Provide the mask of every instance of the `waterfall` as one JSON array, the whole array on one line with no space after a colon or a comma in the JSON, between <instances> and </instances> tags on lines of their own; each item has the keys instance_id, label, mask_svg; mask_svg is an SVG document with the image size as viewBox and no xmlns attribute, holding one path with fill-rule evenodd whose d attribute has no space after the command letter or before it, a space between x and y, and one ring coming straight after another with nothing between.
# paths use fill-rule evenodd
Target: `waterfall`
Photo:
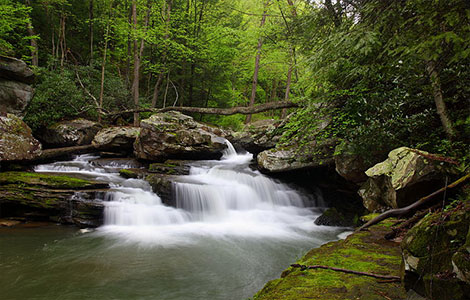
<instances>
[{"instance_id":1,"label":"waterfall","mask_svg":"<svg viewBox=\"0 0 470 300\"><path fill-rule=\"evenodd\" d=\"M35 167L37 172L74 173L110 183L111 189L105 196L104 226L100 229L104 232L125 236L130 239L153 239L159 243L191 240L191 236L200 235L284 236L294 236L300 232L310 232L314 226L313 221L318 213L307 205L318 200L300 193L286 185L248 168L253 156L249 153L238 154L231 143L226 140L227 146L220 161L200 161L191 165L190 174L176 178L172 185L176 207L165 206L158 195L152 192L150 185L145 180L135 179L123 179L116 171L96 166L91 163L97 156L82 155L69 162L59 162ZM116 170L124 166L111 161L108 165Z\"/></svg>"}]
</instances>

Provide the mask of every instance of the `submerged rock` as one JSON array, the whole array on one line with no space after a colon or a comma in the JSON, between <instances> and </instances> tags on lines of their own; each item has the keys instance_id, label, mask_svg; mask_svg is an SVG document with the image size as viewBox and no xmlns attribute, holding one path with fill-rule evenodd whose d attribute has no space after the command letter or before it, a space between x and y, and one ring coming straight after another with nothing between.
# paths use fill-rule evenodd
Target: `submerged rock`
<instances>
[{"instance_id":1,"label":"submerged rock","mask_svg":"<svg viewBox=\"0 0 470 300\"><path fill-rule=\"evenodd\" d=\"M470 292L470 233L469 229L470 223L470 204L467 202L445 212L436 212L425 217L406 234L401 244L403 260L403 276L406 289L413 289L419 294L429 299L456 300L467 299Z\"/></svg>"},{"instance_id":2,"label":"submerged rock","mask_svg":"<svg viewBox=\"0 0 470 300\"><path fill-rule=\"evenodd\" d=\"M364 206L370 211L377 211L388 207L395 208L403 207L436 190L436 186L441 186L445 180L446 173L451 169L441 163L426 158L429 153L412 149L405 147L401 147L390 152L387 160L376 165L366 171L366 174L369 178L359 191L359 195L363 198Z\"/></svg>"},{"instance_id":3,"label":"submerged rock","mask_svg":"<svg viewBox=\"0 0 470 300\"><path fill-rule=\"evenodd\" d=\"M33 97L33 89L30 85L34 80L34 75L32 70L28 67L24 61L9 57L1 56L0 54L0 112L4 112L21 115Z\"/></svg>"},{"instance_id":4,"label":"submerged rock","mask_svg":"<svg viewBox=\"0 0 470 300\"><path fill-rule=\"evenodd\" d=\"M39 133L39 137L43 142L44 144L54 148L74 146L87 145L91 143L96 134L102 127L100 124L95 122L84 119L77 119L73 120L59 122L46 128Z\"/></svg>"},{"instance_id":5,"label":"submerged rock","mask_svg":"<svg viewBox=\"0 0 470 300\"><path fill-rule=\"evenodd\" d=\"M128 152L133 150L133 145L140 132L141 129L137 127L109 127L101 130L96 134L94 138L92 143L96 148L111 151L124 151Z\"/></svg>"},{"instance_id":6,"label":"submerged rock","mask_svg":"<svg viewBox=\"0 0 470 300\"><path fill-rule=\"evenodd\" d=\"M41 152L41 144L32 136L31 129L18 117L8 113L7 116L0 116L0 161L14 161L31 160L40 156Z\"/></svg>"},{"instance_id":7,"label":"submerged rock","mask_svg":"<svg viewBox=\"0 0 470 300\"><path fill-rule=\"evenodd\" d=\"M215 134L204 125L193 120L193 118L177 112L167 112L153 115L148 119L141 121L141 131L134 145L134 153L137 158L146 160L163 161L168 158L189 159L219 159L222 155L222 151L226 148L225 139Z\"/></svg>"},{"instance_id":8,"label":"submerged rock","mask_svg":"<svg viewBox=\"0 0 470 300\"><path fill-rule=\"evenodd\" d=\"M85 227L94 226L98 226L102 224L102 214L104 207L103 202L97 199L99 194L108 189L108 184L64 176L38 173L18 172L4 172L0 174L0 217L23 217L29 220L46 220L68 224L74 224Z\"/></svg>"}]
</instances>

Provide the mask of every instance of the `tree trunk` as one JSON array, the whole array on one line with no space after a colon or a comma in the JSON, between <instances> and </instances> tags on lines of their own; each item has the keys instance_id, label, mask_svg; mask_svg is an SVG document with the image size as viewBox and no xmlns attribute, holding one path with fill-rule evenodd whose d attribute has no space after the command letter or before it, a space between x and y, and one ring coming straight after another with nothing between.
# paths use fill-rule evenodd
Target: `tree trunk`
<instances>
[{"instance_id":1,"label":"tree trunk","mask_svg":"<svg viewBox=\"0 0 470 300\"><path fill-rule=\"evenodd\" d=\"M90 47L90 57L89 62L91 67L93 60L93 39L94 41L93 32L93 22L94 14L93 9L94 5L93 0L90 0L89 3L89 29Z\"/></svg>"},{"instance_id":2,"label":"tree trunk","mask_svg":"<svg viewBox=\"0 0 470 300\"><path fill-rule=\"evenodd\" d=\"M292 76L292 72L294 67L292 61L291 63L288 70L287 77L286 89L285 94L284 101L288 102L289 101L290 93L290 89ZM282 111L281 115L281 119L285 119L285 118L287 114L287 110L285 107Z\"/></svg>"},{"instance_id":3,"label":"tree trunk","mask_svg":"<svg viewBox=\"0 0 470 300\"><path fill-rule=\"evenodd\" d=\"M440 118L442 125L447 137L451 140L455 138L456 132L454 128L451 120L448 113L443 97L439 74L436 63L436 62L431 60L426 62L426 67L428 75L431 81L434 99L436 107L437 112Z\"/></svg>"},{"instance_id":4,"label":"tree trunk","mask_svg":"<svg viewBox=\"0 0 470 300\"><path fill-rule=\"evenodd\" d=\"M109 37L110 17L109 15L106 29L104 50L102 63L101 78L100 92L99 103L99 108L100 112L102 111L103 107L104 88L105 72L106 61L107 55L108 41ZM99 115L98 122L101 122L101 113ZM111 6L110 9L111 11Z\"/></svg>"},{"instance_id":5,"label":"tree trunk","mask_svg":"<svg viewBox=\"0 0 470 300\"><path fill-rule=\"evenodd\" d=\"M263 44L264 38L265 37L261 36L258 41L256 58L255 59L255 67L253 76L252 87L249 105L251 107L253 107L255 102L257 85L258 79L259 68L261 53L262 46ZM260 25L261 29L264 25L266 20L267 14L267 8L269 4L269 0L265 2L264 7L264 11L262 17L262 18ZM252 115L250 113L246 118L245 123L247 124L251 122Z\"/></svg>"},{"instance_id":6,"label":"tree trunk","mask_svg":"<svg viewBox=\"0 0 470 300\"><path fill-rule=\"evenodd\" d=\"M139 108L139 83L140 61L138 45L137 37L135 36L133 38L134 66L133 82L132 87L132 92L134 103L135 110ZM135 35L137 30L137 13L136 0L132 0L132 27ZM133 125L138 127L140 123L139 118L139 113L134 112L134 121Z\"/></svg>"}]
</instances>

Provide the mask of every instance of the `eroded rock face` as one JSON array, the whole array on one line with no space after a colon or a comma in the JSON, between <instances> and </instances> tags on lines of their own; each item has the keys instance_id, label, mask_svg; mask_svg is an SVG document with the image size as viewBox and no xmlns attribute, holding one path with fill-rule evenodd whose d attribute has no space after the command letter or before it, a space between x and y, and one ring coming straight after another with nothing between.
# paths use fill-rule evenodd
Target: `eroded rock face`
<instances>
[{"instance_id":1,"label":"eroded rock face","mask_svg":"<svg viewBox=\"0 0 470 300\"><path fill-rule=\"evenodd\" d=\"M388 207L397 208L406 206L435 190L445 178L445 174L451 169L441 163L425 158L429 153L415 150L405 147L401 147L390 152L387 160L376 165L366 171L366 174L369 178L359 191L359 195L363 198L364 206L370 211L375 211L379 209Z\"/></svg>"},{"instance_id":2,"label":"eroded rock face","mask_svg":"<svg viewBox=\"0 0 470 300\"><path fill-rule=\"evenodd\" d=\"M437 212L429 215L424 218L410 230L406 234L401 244L403 260L403 276L406 289L413 289L419 294L429 299L451 299L455 300L468 299L470 288L470 238L469 234L470 218L470 206L467 202L444 213L445 219L442 212Z\"/></svg>"},{"instance_id":3,"label":"eroded rock face","mask_svg":"<svg viewBox=\"0 0 470 300\"><path fill-rule=\"evenodd\" d=\"M7 116L0 116L0 161L15 161L30 160L38 157L41 153L41 144L32 136L31 129L18 117L9 113Z\"/></svg>"},{"instance_id":4,"label":"eroded rock face","mask_svg":"<svg viewBox=\"0 0 470 300\"><path fill-rule=\"evenodd\" d=\"M136 127L109 127L101 130L96 134L93 140L92 144L99 149L110 150L123 151L128 151L133 149L133 145L140 132L141 129Z\"/></svg>"},{"instance_id":5,"label":"eroded rock face","mask_svg":"<svg viewBox=\"0 0 470 300\"><path fill-rule=\"evenodd\" d=\"M222 151L226 148L225 139L208 130L206 126L193 120L193 118L177 112L168 112L164 113L156 114L147 119L141 121L141 131L134 145L134 153L136 157L144 160L163 161L168 158L189 159L217 159L221 157Z\"/></svg>"},{"instance_id":6,"label":"eroded rock face","mask_svg":"<svg viewBox=\"0 0 470 300\"><path fill-rule=\"evenodd\" d=\"M90 144L96 134L102 127L100 124L95 122L84 119L74 119L76 120L64 121L52 125L43 130L39 135L44 144L52 148L86 145Z\"/></svg>"},{"instance_id":7,"label":"eroded rock face","mask_svg":"<svg viewBox=\"0 0 470 300\"><path fill-rule=\"evenodd\" d=\"M21 115L29 103L33 96L33 90L30 85L34 80L34 75L31 69L27 66L25 62L17 59L3 56L0 56L0 112L16 114Z\"/></svg>"},{"instance_id":8,"label":"eroded rock face","mask_svg":"<svg viewBox=\"0 0 470 300\"><path fill-rule=\"evenodd\" d=\"M95 227L102 224L104 206L101 200L97 200L98 194L102 193L108 188L108 184L59 175L54 175L37 173L19 172L2 172L0 175L0 205L2 209L0 212L0 217L22 217L28 220L45 220L68 224L75 224L81 227Z\"/></svg>"}]
</instances>

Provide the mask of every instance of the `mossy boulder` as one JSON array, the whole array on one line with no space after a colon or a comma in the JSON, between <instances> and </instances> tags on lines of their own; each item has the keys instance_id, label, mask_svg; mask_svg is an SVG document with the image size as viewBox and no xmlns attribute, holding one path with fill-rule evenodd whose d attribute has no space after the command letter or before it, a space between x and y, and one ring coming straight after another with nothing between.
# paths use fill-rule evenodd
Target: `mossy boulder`
<instances>
[{"instance_id":1,"label":"mossy boulder","mask_svg":"<svg viewBox=\"0 0 470 300\"><path fill-rule=\"evenodd\" d=\"M96 182L60 175L56 175L26 172L2 172L0 175L0 217L23 217L33 220L46 220L69 224L70 223L82 226L99 226L102 222L102 217L103 205L101 201L97 200L98 194L102 194L108 187L107 183Z\"/></svg>"},{"instance_id":2,"label":"mossy boulder","mask_svg":"<svg viewBox=\"0 0 470 300\"><path fill-rule=\"evenodd\" d=\"M387 159L367 170L366 174L369 178L365 184L360 188L359 193L363 200L365 207L370 211L375 211L387 208L398 208L406 206L426 195L436 190L436 186L442 186L445 180L446 174L452 173L451 168L445 163L430 159L431 155L429 153L412 149L405 147L401 147L390 152Z\"/></svg>"},{"instance_id":3,"label":"mossy boulder","mask_svg":"<svg viewBox=\"0 0 470 300\"><path fill-rule=\"evenodd\" d=\"M99 123L80 118L67 121L62 121L49 126L38 133L38 137L44 145L51 148L55 148L86 145L90 144L97 133L102 127Z\"/></svg>"},{"instance_id":4,"label":"mossy boulder","mask_svg":"<svg viewBox=\"0 0 470 300\"><path fill-rule=\"evenodd\" d=\"M140 128L136 127L125 127L123 126L119 127L111 127L105 128L99 131L95 136L92 143L95 147L102 150L113 151L118 151L133 152L133 145L140 132Z\"/></svg>"},{"instance_id":5,"label":"mossy boulder","mask_svg":"<svg viewBox=\"0 0 470 300\"><path fill-rule=\"evenodd\" d=\"M173 181L177 180L176 176L161 174L149 174L143 178L151 185L152 189L161 199L163 203L167 205L176 207L175 199L173 196Z\"/></svg>"},{"instance_id":6,"label":"mossy boulder","mask_svg":"<svg viewBox=\"0 0 470 300\"><path fill-rule=\"evenodd\" d=\"M41 149L41 145L32 135L31 129L18 117L8 113L6 116L0 116L0 161L16 161L31 160L40 156L42 152Z\"/></svg>"},{"instance_id":7,"label":"mossy boulder","mask_svg":"<svg viewBox=\"0 0 470 300\"><path fill-rule=\"evenodd\" d=\"M134 153L137 158L145 160L151 160L160 162L170 158L183 159L219 159L222 155L222 151L227 147L225 139L215 134L205 125L194 121L192 117L187 116L178 112L167 112L153 115L149 118L141 121L141 131L134 145Z\"/></svg>"},{"instance_id":8,"label":"mossy boulder","mask_svg":"<svg viewBox=\"0 0 470 300\"><path fill-rule=\"evenodd\" d=\"M357 219L357 215L352 214L347 214L347 212L340 211L334 207L329 208L313 222L317 225L334 226L347 227L351 227L357 225Z\"/></svg>"},{"instance_id":9,"label":"mossy boulder","mask_svg":"<svg viewBox=\"0 0 470 300\"><path fill-rule=\"evenodd\" d=\"M411 288L423 296L435 299L467 299L470 291L469 277L470 271L470 256L467 248L469 244L470 204L466 203L447 211L434 213L425 217L406 234L401 244L403 255L403 277L407 288Z\"/></svg>"},{"instance_id":10,"label":"mossy boulder","mask_svg":"<svg viewBox=\"0 0 470 300\"><path fill-rule=\"evenodd\" d=\"M163 163L153 163L149 165L149 172L170 175L189 175L190 168L189 164L188 166L189 161L177 160L168 160Z\"/></svg>"},{"instance_id":11,"label":"mossy boulder","mask_svg":"<svg viewBox=\"0 0 470 300\"><path fill-rule=\"evenodd\" d=\"M309 270L302 270L298 268L289 267L282 273L281 278L270 281L253 298L254 300L301 299L332 300L357 299L365 300L370 299L405 299L405 289L398 283L381 283L375 278L344 273L321 269ZM390 221L371 227L369 232L357 232L342 240L328 243L310 251L296 263L302 265L320 265L386 275L399 275L401 257L398 243L385 240L383 236L387 232Z\"/></svg>"}]
</instances>

